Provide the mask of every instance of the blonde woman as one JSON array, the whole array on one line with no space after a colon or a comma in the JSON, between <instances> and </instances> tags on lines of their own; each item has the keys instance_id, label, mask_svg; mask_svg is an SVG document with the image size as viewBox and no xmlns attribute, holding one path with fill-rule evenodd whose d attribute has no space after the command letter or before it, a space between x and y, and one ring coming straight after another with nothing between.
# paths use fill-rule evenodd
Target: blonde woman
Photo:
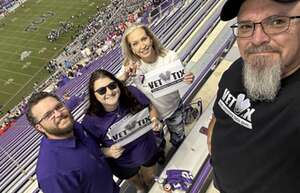
<instances>
[{"instance_id":1,"label":"blonde woman","mask_svg":"<svg viewBox=\"0 0 300 193\"><path fill-rule=\"evenodd\" d=\"M182 116L181 99L178 91L176 91L158 98L155 98L148 88L144 81L144 75L149 72L171 64L175 61L180 59L175 52L164 48L156 36L151 31L149 28L143 25L136 25L134 24L127 29L123 35L121 45L124 58L124 63L120 71L117 76L120 80L125 81L131 78L136 87L144 93L150 100L152 104L157 110L159 119L164 121L167 126L170 133L170 141L176 149L181 144L185 137L184 126ZM184 82L190 83L193 81L194 77L193 73L184 73Z\"/></svg>"}]
</instances>

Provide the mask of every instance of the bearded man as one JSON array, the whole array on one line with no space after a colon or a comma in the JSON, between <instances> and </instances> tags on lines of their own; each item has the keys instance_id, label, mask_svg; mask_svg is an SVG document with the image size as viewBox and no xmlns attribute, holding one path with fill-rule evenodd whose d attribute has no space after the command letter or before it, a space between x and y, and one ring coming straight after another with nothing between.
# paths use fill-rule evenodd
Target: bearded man
<instances>
[{"instance_id":1,"label":"bearded man","mask_svg":"<svg viewBox=\"0 0 300 193\"><path fill-rule=\"evenodd\" d=\"M221 20L226 21L237 17L237 23L231 26L236 37L241 57L231 65L223 75L220 82L216 101L213 108L213 118L209 125L208 145L211 153L211 162L213 167L214 183L221 193L296 193L300 192L300 112L300 69L300 0L227 0L221 12Z\"/></svg>"},{"instance_id":2,"label":"bearded man","mask_svg":"<svg viewBox=\"0 0 300 193\"><path fill-rule=\"evenodd\" d=\"M37 131L44 135L41 141L39 155L37 163L36 171L39 187L45 193L118 193L119 189L113 180L111 171L99 147L95 141L85 133L81 125L75 122L67 107L63 104L57 96L46 92L41 92L35 94L29 99L26 115L28 120Z\"/></svg>"}]
</instances>

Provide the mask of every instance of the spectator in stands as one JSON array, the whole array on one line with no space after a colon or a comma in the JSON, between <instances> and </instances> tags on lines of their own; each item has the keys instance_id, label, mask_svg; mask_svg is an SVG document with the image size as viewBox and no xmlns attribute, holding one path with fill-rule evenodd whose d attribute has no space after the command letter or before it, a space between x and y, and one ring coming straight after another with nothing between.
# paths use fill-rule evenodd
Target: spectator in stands
<instances>
[{"instance_id":1,"label":"spectator in stands","mask_svg":"<svg viewBox=\"0 0 300 193\"><path fill-rule=\"evenodd\" d=\"M69 76L70 74L70 78L73 74L73 73L68 72L68 75L67 75L64 73L63 72L60 76L59 74L58 80L59 80L57 83L57 87L59 88L66 84L70 79Z\"/></svg>"},{"instance_id":2,"label":"spectator in stands","mask_svg":"<svg viewBox=\"0 0 300 193\"><path fill-rule=\"evenodd\" d=\"M161 0L153 0L153 3L154 7L158 7L161 3Z\"/></svg>"},{"instance_id":3,"label":"spectator in stands","mask_svg":"<svg viewBox=\"0 0 300 193\"><path fill-rule=\"evenodd\" d=\"M148 27L141 25L133 25L125 31L121 44L124 58L124 64L117 76L120 80L125 81L131 76L134 83L149 99L159 113L159 119L164 121L167 125L171 136L170 141L175 148L175 149L181 144L185 137L184 125L183 121L181 100L179 92L177 91L158 98L154 98L153 94L152 94L144 81L145 74L149 72L170 64L180 58L177 55L174 51L168 50L163 47L156 36L151 31ZM184 74L184 82L191 83L195 77L192 73L189 72Z\"/></svg>"},{"instance_id":4,"label":"spectator in stands","mask_svg":"<svg viewBox=\"0 0 300 193\"><path fill-rule=\"evenodd\" d=\"M67 93L69 92L65 92L63 95L63 98L65 106L67 107L69 111L73 111L84 99L84 96L75 95L71 96Z\"/></svg>"},{"instance_id":5,"label":"spectator in stands","mask_svg":"<svg viewBox=\"0 0 300 193\"><path fill-rule=\"evenodd\" d=\"M91 76L89 83L89 89L90 105L87 110L87 114L83 119L82 123L87 130L98 142L102 146L102 150L106 157L110 165L114 175L121 179L128 179L136 188L140 192L145 192L146 188L145 185L151 186L156 172L157 152L157 148L154 135L152 130L141 136L123 147L116 145L109 133L110 128L115 124L123 120L126 116L134 114L149 106L149 101L139 90L132 86L126 87L110 73L104 70L96 70ZM157 119L157 113L154 108L149 107L153 130L159 130L161 127Z\"/></svg>"},{"instance_id":6,"label":"spectator in stands","mask_svg":"<svg viewBox=\"0 0 300 193\"><path fill-rule=\"evenodd\" d=\"M8 120L4 120L0 128L0 134L1 136L4 132L5 134L5 132L10 126L10 124Z\"/></svg>"},{"instance_id":7,"label":"spectator in stands","mask_svg":"<svg viewBox=\"0 0 300 193\"><path fill-rule=\"evenodd\" d=\"M73 118L68 110L59 99L56 95L44 92L33 94L28 103L28 109L26 113L28 121L41 133L44 135L41 141L39 155L36 172L39 186L44 193L97 193L101 192L106 193L115 193L119 192L117 185L113 181L111 170L106 162L104 157L95 141L83 132L82 126L78 123L74 122Z\"/></svg>"},{"instance_id":8,"label":"spectator in stands","mask_svg":"<svg viewBox=\"0 0 300 193\"><path fill-rule=\"evenodd\" d=\"M6 130L5 129L3 126L4 125L1 125L0 130L0 136L5 133Z\"/></svg>"},{"instance_id":9,"label":"spectator in stands","mask_svg":"<svg viewBox=\"0 0 300 193\"><path fill-rule=\"evenodd\" d=\"M299 88L300 84L300 0L227 0L221 12L221 19L225 21L232 19L237 16L237 23L231 26L237 38L237 42L241 57L233 63L223 75L219 84L219 88L213 110L214 115L209 127L209 132L212 139L208 138L209 143L211 139L211 155L216 184L221 193L230 193L234 192L245 193L298 193L300 189L300 145L299 136L300 126L299 122L300 116Z\"/></svg>"}]
</instances>

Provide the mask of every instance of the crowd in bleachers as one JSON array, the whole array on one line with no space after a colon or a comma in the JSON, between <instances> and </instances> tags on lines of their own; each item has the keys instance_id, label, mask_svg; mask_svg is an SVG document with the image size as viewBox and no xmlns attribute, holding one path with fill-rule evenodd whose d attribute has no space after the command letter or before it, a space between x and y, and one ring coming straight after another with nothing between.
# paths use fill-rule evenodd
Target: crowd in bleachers
<instances>
[{"instance_id":1,"label":"crowd in bleachers","mask_svg":"<svg viewBox=\"0 0 300 193\"><path fill-rule=\"evenodd\" d=\"M116 43L120 41L123 33L128 26L132 23L137 22L141 22L142 20L143 13L147 12L151 7L151 4L148 2L144 2L142 6L134 11L132 7L122 7L119 13L115 18L118 18L115 20L111 20L106 24L107 28L105 28L103 32L106 36L103 38L104 37L97 38L95 42L94 40L91 46L91 50L96 52L97 54L102 56L104 54L109 50L114 47Z\"/></svg>"},{"instance_id":2,"label":"crowd in bleachers","mask_svg":"<svg viewBox=\"0 0 300 193\"><path fill-rule=\"evenodd\" d=\"M19 106L12 110L13 111L9 111L5 114L5 118L0 122L0 136L8 129L12 126L13 126L17 119L21 116L24 111L24 109L25 105L26 104L22 103L24 106ZM3 114L3 112L0 112L0 118Z\"/></svg>"},{"instance_id":3,"label":"crowd in bleachers","mask_svg":"<svg viewBox=\"0 0 300 193\"><path fill-rule=\"evenodd\" d=\"M123 2L118 1L114 1L108 6L102 10L97 7L98 11L95 17L91 18L89 23L86 28L80 31L79 41L75 40L71 45L79 48L75 50L70 47L66 47L64 50L65 57L69 57L73 55L77 55L79 51L82 57L78 57L76 61L68 59L64 60L64 65L62 63L59 63L55 60L51 60L46 68L50 74L63 67L65 75L70 79L78 76L82 73L80 71L83 66L77 62L84 57L89 57L89 62L84 63L84 65L102 56L115 47L116 43L120 41L123 33L128 26L132 23L142 20L143 13L150 11L152 4L150 1L131 0L126 2L126 6L124 6ZM99 29L101 31L100 36L95 39L90 45L87 45L87 41L92 38L95 33L99 33ZM113 16L112 13L118 10ZM105 34L104 36L101 34Z\"/></svg>"},{"instance_id":4,"label":"crowd in bleachers","mask_svg":"<svg viewBox=\"0 0 300 193\"><path fill-rule=\"evenodd\" d=\"M81 51L87 47L91 50L91 57L95 59L96 57L104 55L106 53L114 47L116 43L120 41L122 34L127 27L131 23L142 20L143 13L148 12L151 8L152 5L150 1L145 1L136 0L132 1L125 1L125 5L123 1L112 1L112 3L103 9L99 9L95 17L90 18L90 22L84 29L80 31L79 40L74 44L80 45ZM67 56L69 54L77 54L77 52L66 52ZM95 34L97 36L94 38Z\"/></svg>"},{"instance_id":5,"label":"crowd in bleachers","mask_svg":"<svg viewBox=\"0 0 300 193\"><path fill-rule=\"evenodd\" d=\"M6 16L9 12L11 8L15 6L16 7L22 5L22 3L26 1L27 0L4 0L0 1L0 16Z\"/></svg>"},{"instance_id":6,"label":"crowd in bleachers","mask_svg":"<svg viewBox=\"0 0 300 193\"><path fill-rule=\"evenodd\" d=\"M56 41L57 40L64 34L70 31L74 26L73 22L65 22L61 21L60 23L59 21L59 25L57 29L53 29L48 33L47 38L50 42Z\"/></svg>"}]
</instances>

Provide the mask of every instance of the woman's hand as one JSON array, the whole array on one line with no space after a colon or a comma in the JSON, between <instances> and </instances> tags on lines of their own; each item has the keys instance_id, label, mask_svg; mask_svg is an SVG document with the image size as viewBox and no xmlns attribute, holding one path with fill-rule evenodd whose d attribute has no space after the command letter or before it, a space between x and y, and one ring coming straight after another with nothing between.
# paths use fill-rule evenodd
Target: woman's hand
<instances>
[{"instance_id":1,"label":"woman's hand","mask_svg":"<svg viewBox=\"0 0 300 193\"><path fill-rule=\"evenodd\" d=\"M125 67L125 72L127 76L128 77L137 75L136 74L137 66L137 62L130 60Z\"/></svg>"},{"instance_id":2,"label":"woman's hand","mask_svg":"<svg viewBox=\"0 0 300 193\"><path fill-rule=\"evenodd\" d=\"M116 76L120 81L125 81L123 82L128 81L126 80L132 76L135 76L136 74L136 73L138 66L138 62L132 61L130 60L126 62L126 65L122 66L122 68L121 72L118 72Z\"/></svg>"},{"instance_id":3,"label":"woman's hand","mask_svg":"<svg viewBox=\"0 0 300 193\"><path fill-rule=\"evenodd\" d=\"M192 72L187 72L184 74L184 78L183 81L189 84L191 84L194 80L194 76Z\"/></svg>"},{"instance_id":4,"label":"woman's hand","mask_svg":"<svg viewBox=\"0 0 300 193\"><path fill-rule=\"evenodd\" d=\"M153 117L151 118L152 126L152 130L156 132L160 131L162 127L162 123L156 118L158 117Z\"/></svg>"},{"instance_id":5,"label":"woman's hand","mask_svg":"<svg viewBox=\"0 0 300 193\"><path fill-rule=\"evenodd\" d=\"M110 157L116 159L120 157L124 151L124 147L123 149L120 145L115 144L110 147L105 148L101 148L103 153L106 157Z\"/></svg>"}]
</instances>

